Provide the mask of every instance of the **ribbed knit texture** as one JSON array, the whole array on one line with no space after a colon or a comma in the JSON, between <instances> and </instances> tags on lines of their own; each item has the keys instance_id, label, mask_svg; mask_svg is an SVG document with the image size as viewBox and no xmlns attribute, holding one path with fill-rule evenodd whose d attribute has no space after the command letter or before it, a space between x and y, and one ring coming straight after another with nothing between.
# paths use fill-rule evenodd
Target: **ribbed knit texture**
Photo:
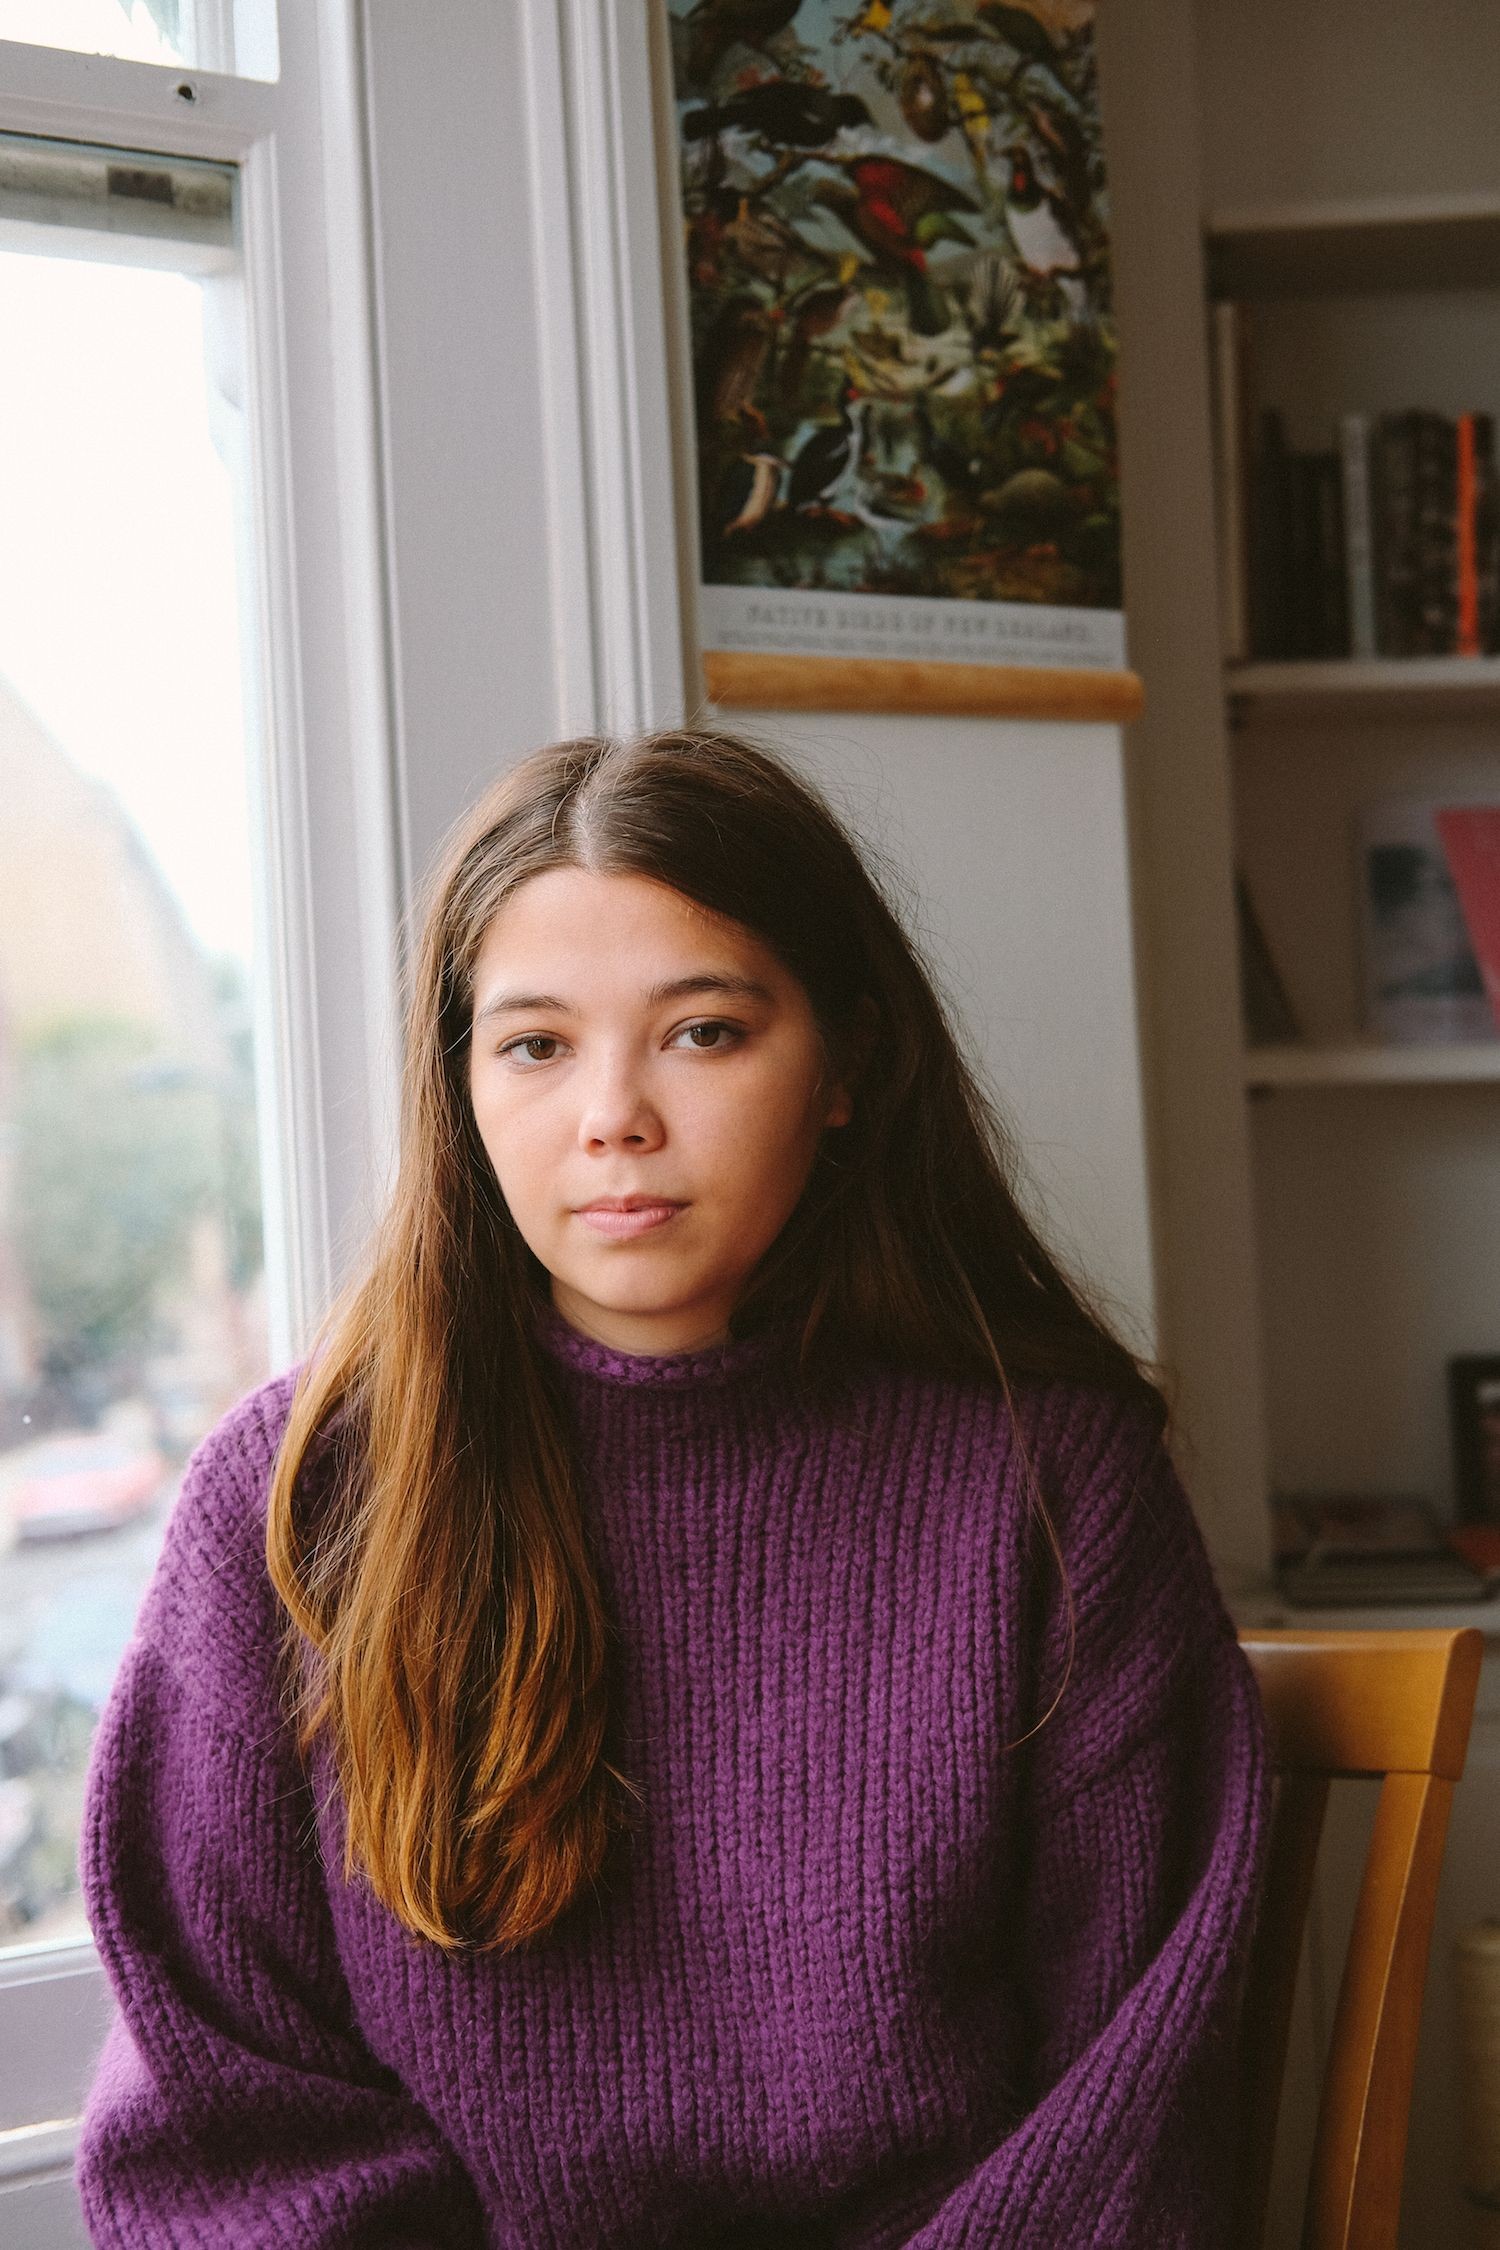
<instances>
[{"instance_id":1,"label":"ribbed knit texture","mask_svg":"<svg viewBox=\"0 0 1500 2250\"><path fill-rule=\"evenodd\" d=\"M119 2005L88 2093L76 2173L93 2241L135 2250L171 2245L531 2250L803 2250L1216 2249L1226 2235L1235 2028L1266 1840L1270 1779L1262 1710L1181 1484L1135 1409L1057 1382L1020 1392L1020 1422L1063 1544L1077 1609L1074 1666L1058 1708L1026 1743L1063 1677L1068 1622L1049 1548L1031 1531L1008 1410L997 1388L869 1362L834 1402L810 1403L781 1330L682 1355L633 1357L584 1340L549 1307L540 1320L578 1445L591 1536L618 1639L619 1761L645 1794L614 1870L557 1930L525 1952L454 1957L405 1930L341 1864L340 1807L320 1753L304 1774L271 1684L278 1609L263 1562L267 1482L296 1370L252 1392L196 1450L92 1750L80 1860L87 1910Z\"/></svg>"}]
</instances>

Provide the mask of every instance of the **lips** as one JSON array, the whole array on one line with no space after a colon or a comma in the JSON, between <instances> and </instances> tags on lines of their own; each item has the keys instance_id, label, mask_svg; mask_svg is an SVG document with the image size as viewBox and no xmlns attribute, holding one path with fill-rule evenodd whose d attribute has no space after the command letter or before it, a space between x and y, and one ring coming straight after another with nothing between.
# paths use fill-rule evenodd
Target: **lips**
<instances>
[{"instance_id":1,"label":"lips","mask_svg":"<svg viewBox=\"0 0 1500 2250\"><path fill-rule=\"evenodd\" d=\"M624 1199L614 1202L600 1202L580 1210L576 1215L595 1232L610 1239L627 1240L654 1231L676 1217L685 1205L671 1202L636 1199Z\"/></svg>"}]
</instances>

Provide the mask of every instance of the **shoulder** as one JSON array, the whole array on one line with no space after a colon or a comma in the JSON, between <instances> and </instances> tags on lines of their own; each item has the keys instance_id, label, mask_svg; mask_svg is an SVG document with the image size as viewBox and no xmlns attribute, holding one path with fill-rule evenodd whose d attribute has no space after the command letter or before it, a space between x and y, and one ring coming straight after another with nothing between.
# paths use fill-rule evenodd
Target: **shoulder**
<instances>
[{"instance_id":1,"label":"shoulder","mask_svg":"<svg viewBox=\"0 0 1500 2250\"><path fill-rule=\"evenodd\" d=\"M206 1433L189 1457L168 1520L154 1571L137 1615L133 1639L144 1640L195 1694L224 1697L234 1717L266 1692L285 1614L269 1578L266 1562L267 1503L272 1472L301 1370L300 1361L249 1391Z\"/></svg>"},{"instance_id":2,"label":"shoulder","mask_svg":"<svg viewBox=\"0 0 1500 2250\"><path fill-rule=\"evenodd\" d=\"M1010 1572L1024 1565L1019 1549L1038 1519L1038 1499L1068 1556L1070 1573L1086 1584L1146 1561L1142 1539L1165 1518L1174 1539L1193 1512L1179 1485L1161 1489L1172 1468L1161 1434L1164 1410L1150 1392L1117 1393L1070 1380L1011 1374L1006 1388L993 1375L866 1358L842 1398L838 1424L864 1458L876 1459L899 1487L941 1488L950 1509L960 1509L978 1536L993 1537Z\"/></svg>"},{"instance_id":3,"label":"shoulder","mask_svg":"<svg viewBox=\"0 0 1500 2250\"><path fill-rule=\"evenodd\" d=\"M1072 1716L1061 1737L1088 1770L1108 1769L1144 1738L1188 1710L1203 1663L1237 1635L1216 1578L1195 1507L1173 1460L1159 1403L1149 1394L1117 1394L1073 1384L1051 1383L1037 1390L1022 1421L1033 1426L1038 1484L1057 1538L1057 1553L1034 1549L1038 1586L1034 1615L1037 1674L1049 1693L1070 1673L1066 1701Z\"/></svg>"},{"instance_id":4,"label":"shoulder","mask_svg":"<svg viewBox=\"0 0 1500 2250\"><path fill-rule=\"evenodd\" d=\"M1091 1513L1108 1512L1121 1494L1166 1455L1161 1433L1165 1415L1145 1390L1128 1395L1069 1380L1012 1375L1007 1392L994 1377L949 1372L888 1361L865 1362L848 1400L850 1416L863 1427L890 1423L907 1431L930 1430L949 1451L958 1437L986 1469L1005 1472L1029 1466L1042 1482L1049 1503L1083 1527Z\"/></svg>"}]
</instances>

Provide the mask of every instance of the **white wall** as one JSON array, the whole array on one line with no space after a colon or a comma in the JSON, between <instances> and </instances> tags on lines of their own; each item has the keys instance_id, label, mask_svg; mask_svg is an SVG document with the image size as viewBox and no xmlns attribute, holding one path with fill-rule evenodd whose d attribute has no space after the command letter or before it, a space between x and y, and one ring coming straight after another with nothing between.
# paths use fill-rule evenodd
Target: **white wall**
<instances>
[{"instance_id":1,"label":"white wall","mask_svg":"<svg viewBox=\"0 0 1500 2250\"><path fill-rule=\"evenodd\" d=\"M906 888L896 902L973 1042L971 1055L1019 1142L1028 1210L1049 1243L1101 1292L1139 1350L1154 1349L1154 1301L1126 857L1120 731L1110 725L740 712L725 714L762 740L781 744L824 790L855 834L890 856Z\"/></svg>"}]
</instances>

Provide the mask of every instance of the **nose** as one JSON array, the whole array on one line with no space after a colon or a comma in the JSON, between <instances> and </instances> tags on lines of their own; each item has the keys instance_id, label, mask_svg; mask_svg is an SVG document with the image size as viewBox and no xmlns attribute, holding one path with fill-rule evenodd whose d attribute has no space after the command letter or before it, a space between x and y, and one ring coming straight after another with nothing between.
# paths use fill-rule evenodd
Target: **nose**
<instances>
[{"instance_id":1,"label":"nose","mask_svg":"<svg viewBox=\"0 0 1500 2250\"><path fill-rule=\"evenodd\" d=\"M637 1152L658 1146L664 1135L664 1124L647 1090L638 1066L625 1054L610 1060L601 1060L588 1082L578 1128L580 1147L597 1152L612 1147L627 1147Z\"/></svg>"}]
</instances>

